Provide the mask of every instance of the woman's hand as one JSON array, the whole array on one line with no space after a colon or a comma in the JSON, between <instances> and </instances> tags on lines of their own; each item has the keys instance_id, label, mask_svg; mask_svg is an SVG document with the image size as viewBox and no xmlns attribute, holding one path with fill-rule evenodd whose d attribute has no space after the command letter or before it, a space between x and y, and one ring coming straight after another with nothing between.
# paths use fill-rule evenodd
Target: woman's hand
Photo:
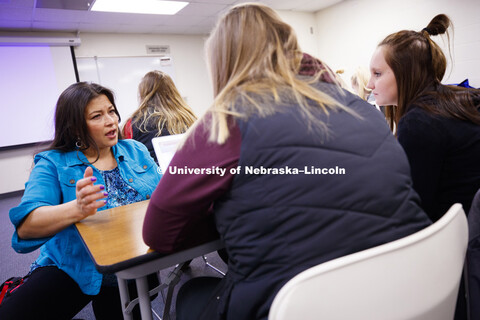
<instances>
[{"instance_id":1,"label":"woman's hand","mask_svg":"<svg viewBox=\"0 0 480 320\"><path fill-rule=\"evenodd\" d=\"M97 212L97 209L105 205L106 201L99 200L106 197L107 193L103 192L105 186L99 185L94 185L96 179L93 175L93 169L89 166L84 173L84 178L77 181L76 188L76 199L68 202L57 205L39 207L28 214L17 230L19 237L23 239L40 238L56 235L55 234Z\"/></svg>"},{"instance_id":2,"label":"woman's hand","mask_svg":"<svg viewBox=\"0 0 480 320\"><path fill-rule=\"evenodd\" d=\"M79 221L87 217L96 213L98 208L102 207L106 204L106 200L98 201L108 196L108 194L102 190L104 190L104 185L93 185L96 179L93 175L93 170L91 167L87 167L84 173L84 178L77 181L76 188L76 206L80 214Z\"/></svg>"}]
</instances>

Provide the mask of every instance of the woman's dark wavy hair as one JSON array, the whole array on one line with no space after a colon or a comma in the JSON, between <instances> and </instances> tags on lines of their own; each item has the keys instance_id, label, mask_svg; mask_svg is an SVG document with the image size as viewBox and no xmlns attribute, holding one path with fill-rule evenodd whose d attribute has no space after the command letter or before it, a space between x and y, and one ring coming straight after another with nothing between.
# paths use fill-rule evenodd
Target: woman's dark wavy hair
<instances>
[{"instance_id":1,"label":"woman's dark wavy hair","mask_svg":"<svg viewBox=\"0 0 480 320\"><path fill-rule=\"evenodd\" d=\"M418 32L405 30L387 36L379 45L384 47L385 60L393 71L397 82L398 98L397 107L387 106L386 115L389 120L391 128L399 122L410 106L414 104L433 114L445 117L454 118L475 123L480 125L480 114L473 100L480 98L480 90L445 85L441 84L447 65L445 56L440 47L432 40L431 36L446 34L450 48L450 39L448 28L453 26L451 21L445 14L439 14L433 18L427 27Z\"/></svg>"},{"instance_id":2,"label":"woman's dark wavy hair","mask_svg":"<svg viewBox=\"0 0 480 320\"><path fill-rule=\"evenodd\" d=\"M45 150L57 150L67 152L77 150L85 150L92 147L96 150L98 157L99 151L98 146L88 132L85 115L85 111L90 101L101 95L105 95L112 104L118 117L120 123L120 115L115 104L114 95L112 91L98 84L86 82L79 82L69 86L68 88L64 90L57 101L55 115L55 135L51 145ZM117 136L121 139L120 129ZM77 141L81 145L77 148Z\"/></svg>"}]
</instances>

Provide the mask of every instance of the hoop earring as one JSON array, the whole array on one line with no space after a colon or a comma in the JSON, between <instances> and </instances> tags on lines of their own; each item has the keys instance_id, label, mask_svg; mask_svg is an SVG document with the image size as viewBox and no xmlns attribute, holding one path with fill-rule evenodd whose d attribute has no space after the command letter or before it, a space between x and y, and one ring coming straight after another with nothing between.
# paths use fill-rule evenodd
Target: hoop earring
<instances>
[{"instance_id":1,"label":"hoop earring","mask_svg":"<svg viewBox=\"0 0 480 320\"><path fill-rule=\"evenodd\" d=\"M76 149L80 149L82 146L82 144L80 140L81 139L77 139L76 143L75 141L75 146L78 148Z\"/></svg>"}]
</instances>

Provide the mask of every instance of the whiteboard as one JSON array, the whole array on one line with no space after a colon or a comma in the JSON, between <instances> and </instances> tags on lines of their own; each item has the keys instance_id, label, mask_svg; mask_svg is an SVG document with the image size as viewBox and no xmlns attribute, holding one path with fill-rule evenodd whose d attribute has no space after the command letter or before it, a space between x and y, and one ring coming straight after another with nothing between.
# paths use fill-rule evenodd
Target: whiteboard
<instances>
[{"instance_id":1,"label":"whiteboard","mask_svg":"<svg viewBox=\"0 0 480 320\"><path fill-rule=\"evenodd\" d=\"M113 90L115 97L115 102L123 122L139 107L138 93L138 86L141 80L146 73L154 70L159 70L168 74L175 83L175 75L173 62L171 57L161 56L140 56L138 57L77 57L76 60L80 81L89 81L94 82Z\"/></svg>"}]
</instances>

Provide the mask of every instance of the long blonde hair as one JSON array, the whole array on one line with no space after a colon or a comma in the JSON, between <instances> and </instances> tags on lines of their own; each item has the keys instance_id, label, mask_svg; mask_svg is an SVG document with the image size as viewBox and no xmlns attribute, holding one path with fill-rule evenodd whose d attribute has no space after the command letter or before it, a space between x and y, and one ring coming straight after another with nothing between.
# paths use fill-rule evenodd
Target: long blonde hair
<instances>
[{"instance_id":1,"label":"long blonde hair","mask_svg":"<svg viewBox=\"0 0 480 320\"><path fill-rule=\"evenodd\" d=\"M246 118L253 113L264 116L280 111L275 106L275 102L293 98L298 104L301 113L307 121L307 125L311 128L313 124L327 131L326 125L313 115L313 111L319 108L328 114L331 110L342 109L352 113L349 109L344 107L330 96L312 87L311 82L318 80L318 76L311 81L301 80L297 75L302 57L295 33L289 25L282 21L275 11L264 5L257 3L245 3L232 7L218 22L206 43L206 53L212 80L215 99L212 107L209 111L212 116L212 121L209 140L221 144L225 142L229 135L227 120L228 116ZM306 99L311 99L317 108L312 108Z\"/></svg>"},{"instance_id":2,"label":"long blonde hair","mask_svg":"<svg viewBox=\"0 0 480 320\"><path fill-rule=\"evenodd\" d=\"M189 127L195 122L196 118L194 113L181 96L170 76L164 72L155 70L147 73L143 78L139 85L138 92L139 90L140 106L132 115L132 125L138 122L138 128L143 132L147 132L147 124L154 120L157 125L158 132L157 136L161 135L162 129L166 128L170 134L178 134L186 132Z\"/></svg>"}]
</instances>

